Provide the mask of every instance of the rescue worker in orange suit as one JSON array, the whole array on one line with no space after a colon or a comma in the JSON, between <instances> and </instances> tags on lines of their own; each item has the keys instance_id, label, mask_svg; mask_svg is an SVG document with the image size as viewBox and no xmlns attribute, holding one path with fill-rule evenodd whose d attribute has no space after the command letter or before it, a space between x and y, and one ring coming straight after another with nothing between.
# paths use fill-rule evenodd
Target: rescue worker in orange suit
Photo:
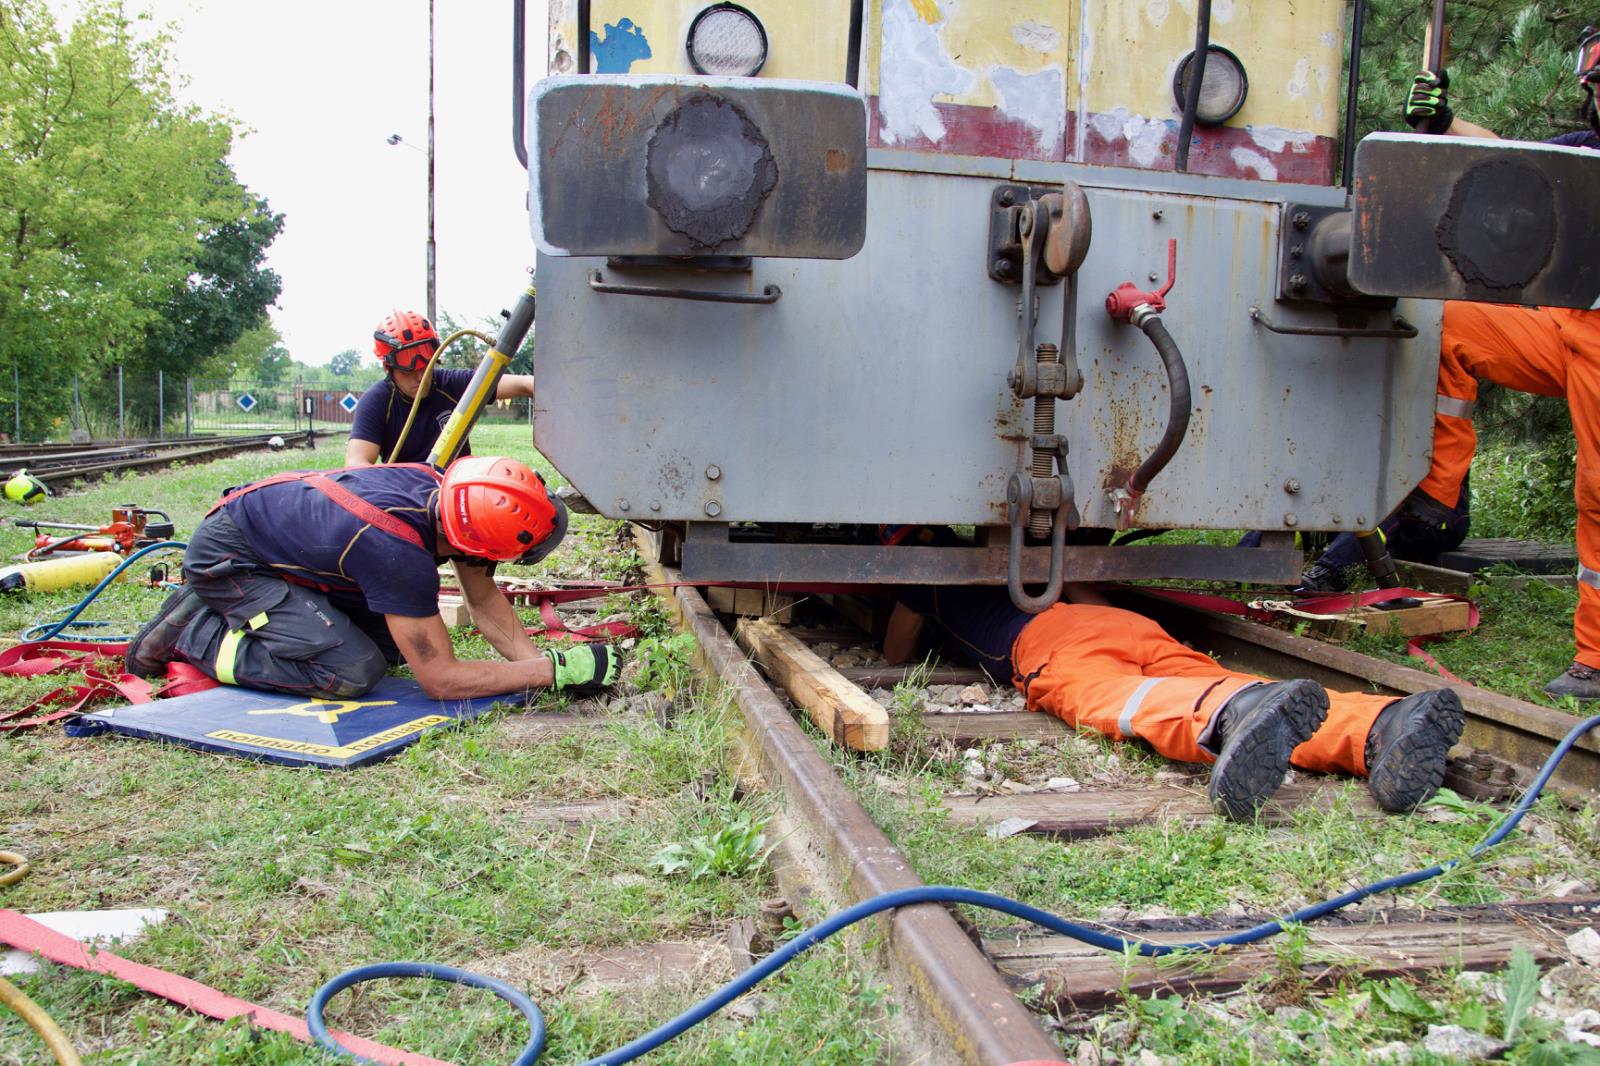
<instances>
[{"instance_id":1,"label":"rescue worker in orange suit","mask_svg":"<svg viewBox=\"0 0 1600 1066\"><path fill-rule=\"evenodd\" d=\"M425 370L441 344L433 323L419 312L395 310L386 315L374 331L374 353L385 368L385 379L363 393L355 408L345 459L346 467L365 466L383 462L422 462L427 459L443 427L472 379L473 370L435 368L426 394L418 396ZM533 398L535 391L533 375L503 375L498 382L494 399ZM470 454L470 447L464 445L460 454Z\"/></svg>"},{"instance_id":2,"label":"rescue worker in orange suit","mask_svg":"<svg viewBox=\"0 0 1600 1066\"><path fill-rule=\"evenodd\" d=\"M549 495L538 475L523 463L504 457L464 457L453 462L441 476L431 465L399 464L279 475L227 492L191 536L182 564L186 583L136 635L125 657L129 672L150 678L174 660L186 661L221 683L328 699L355 699L372 689L390 667L405 661L425 694L436 699L467 699L546 687L587 692L614 682L621 666L615 649L592 644L542 652L532 644L513 608L494 583L492 568L497 561L535 562L559 544L566 527L566 507ZM506 661L458 660L438 609L439 567L450 559L476 626Z\"/></svg>"},{"instance_id":3,"label":"rescue worker in orange suit","mask_svg":"<svg viewBox=\"0 0 1600 1066\"><path fill-rule=\"evenodd\" d=\"M1442 782L1447 753L1462 733L1464 712L1458 696L1446 688L1401 698L1361 693L1328 692L1310 680L1273 681L1225 669L1209 657L1176 641L1149 618L1110 606L1090 587L1068 584L1066 599L1035 616L1013 607L1003 587L913 587L900 590L883 651L891 664L912 658L923 617L932 620L997 681L1010 680L1023 694L1029 709L1046 711L1079 728L1095 730L1117 739L1141 739L1167 759L1213 764L1207 791L1214 809L1228 818L1248 821L1281 783L1289 766L1320 772L1344 772L1366 777L1373 799L1386 810L1410 811L1432 796Z\"/></svg>"},{"instance_id":4,"label":"rescue worker in orange suit","mask_svg":"<svg viewBox=\"0 0 1600 1066\"><path fill-rule=\"evenodd\" d=\"M1456 500L1477 447L1472 415L1480 378L1520 391L1567 398L1575 434L1578 572L1579 601L1574 621L1575 662L1544 688L1550 696L1600 701L1600 312L1550 307L1526 307L1451 301L1444 308L1432 468L1418 490L1435 504ZM1423 71L1415 79L1404 110L1407 121L1419 131L1432 134L1498 139L1496 133L1457 117L1447 101L1448 74ZM1600 148L1600 118L1596 109L1596 86L1600 84L1600 30L1585 30L1577 50L1575 72L1586 94L1582 110L1589 128L1558 136L1551 143L1574 147Z\"/></svg>"}]
</instances>

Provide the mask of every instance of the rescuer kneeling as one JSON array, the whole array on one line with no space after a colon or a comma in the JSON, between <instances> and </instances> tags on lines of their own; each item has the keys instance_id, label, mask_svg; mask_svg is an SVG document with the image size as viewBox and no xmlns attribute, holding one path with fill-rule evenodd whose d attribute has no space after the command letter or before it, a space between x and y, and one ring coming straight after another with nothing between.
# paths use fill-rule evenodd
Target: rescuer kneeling
<instances>
[{"instance_id":1,"label":"rescuer kneeling","mask_svg":"<svg viewBox=\"0 0 1600 1066\"><path fill-rule=\"evenodd\" d=\"M442 475L428 465L404 464L279 475L230 491L212 509L188 543L183 566L186 582L129 644L127 669L140 676L154 676L171 660L184 660L224 684L335 699L357 698L375 686L389 668L404 659L426 695L438 699L474 698L545 687L588 691L614 682L620 665L615 648L589 644L542 652L531 643L513 607L493 582L496 561L536 562L554 549L566 532L566 507L548 493L539 475L521 462L500 456L456 459ZM450 559L476 626L506 661L458 660L438 609L439 565Z\"/></svg>"},{"instance_id":2,"label":"rescuer kneeling","mask_svg":"<svg viewBox=\"0 0 1600 1066\"><path fill-rule=\"evenodd\" d=\"M901 589L883 649L891 664L911 658L923 616L937 622L992 678L1011 681L1023 694L1029 709L1048 711L1071 725L1121 739L1141 739L1167 759L1214 764L1207 793L1219 814L1248 821L1280 785L1290 765L1317 772L1340 771L1366 777L1374 800L1386 810L1409 811L1435 794L1443 778L1447 753L1464 729L1464 711L1456 693L1443 688L1400 698L1360 693L1329 693L1310 680L1273 681L1224 669L1209 657L1178 642L1147 617L1110 606L1090 588L1068 584L1065 595L1080 602L1055 604L1036 616L1013 607L1004 588L929 587Z\"/></svg>"}]
</instances>

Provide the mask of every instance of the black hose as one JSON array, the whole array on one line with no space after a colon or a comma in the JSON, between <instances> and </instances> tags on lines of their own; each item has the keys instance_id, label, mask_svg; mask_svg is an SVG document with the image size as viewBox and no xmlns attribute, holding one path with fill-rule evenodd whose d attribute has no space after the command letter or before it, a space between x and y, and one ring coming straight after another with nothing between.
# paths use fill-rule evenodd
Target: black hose
<instances>
[{"instance_id":1,"label":"black hose","mask_svg":"<svg viewBox=\"0 0 1600 1066\"><path fill-rule=\"evenodd\" d=\"M1358 108L1361 55L1363 43L1366 0L1354 0L1350 38L1350 53L1346 103L1345 107L1343 157L1340 177L1347 191L1353 193L1354 179L1354 158L1357 140Z\"/></svg>"},{"instance_id":2,"label":"black hose","mask_svg":"<svg viewBox=\"0 0 1600 1066\"><path fill-rule=\"evenodd\" d=\"M512 134L514 154L525 171L528 167L524 136L525 122L525 66L526 0L513 0L512 54Z\"/></svg>"},{"instance_id":3,"label":"black hose","mask_svg":"<svg viewBox=\"0 0 1600 1066\"><path fill-rule=\"evenodd\" d=\"M1199 0L1197 11L1197 24L1195 49L1189 64L1189 79L1186 88L1183 112L1179 130L1175 159L1175 171L1182 172L1187 171L1190 143L1197 114L1209 48L1209 36L1211 17L1211 0Z\"/></svg>"},{"instance_id":4,"label":"black hose","mask_svg":"<svg viewBox=\"0 0 1600 1066\"><path fill-rule=\"evenodd\" d=\"M1128 489L1136 495L1142 494L1152 479L1166 466L1178 449L1186 435L1190 417L1191 393L1186 367L1180 350L1158 315L1149 314L1139 322L1140 327L1150 339L1160 356L1168 377L1171 402L1168 424L1154 451L1146 458L1129 478Z\"/></svg>"}]
</instances>

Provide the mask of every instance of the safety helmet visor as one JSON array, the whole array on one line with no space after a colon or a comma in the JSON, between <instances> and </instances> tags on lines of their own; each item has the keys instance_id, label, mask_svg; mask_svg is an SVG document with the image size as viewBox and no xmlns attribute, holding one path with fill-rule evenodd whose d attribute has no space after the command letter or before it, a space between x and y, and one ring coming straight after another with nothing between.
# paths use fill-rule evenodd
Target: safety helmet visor
<instances>
[{"instance_id":1,"label":"safety helmet visor","mask_svg":"<svg viewBox=\"0 0 1600 1066\"><path fill-rule=\"evenodd\" d=\"M1600 30L1589 29L1585 33L1577 47L1575 55L1574 73L1583 81L1600 80Z\"/></svg>"},{"instance_id":2,"label":"safety helmet visor","mask_svg":"<svg viewBox=\"0 0 1600 1066\"><path fill-rule=\"evenodd\" d=\"M373 335L376 341L389 346L389 352L381 357L384 366L407 371L416 371L425 369L438 347L437 339L430 337L421 338L408 343L383 330L376 330Z\"/></svg>"}]
</instances>

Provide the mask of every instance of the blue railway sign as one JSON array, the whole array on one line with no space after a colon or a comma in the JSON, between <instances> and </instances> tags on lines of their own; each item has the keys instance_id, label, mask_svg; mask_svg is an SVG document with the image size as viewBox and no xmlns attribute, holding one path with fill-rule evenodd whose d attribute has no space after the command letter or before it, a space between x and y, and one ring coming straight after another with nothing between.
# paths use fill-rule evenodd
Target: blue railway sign
<instances>
[{"instance_id":1,"label":"blue railway sign","mask_svg":"<svg viewBox=\"0 0 1600 1066\"><path fill-rule=\"evenodd\" d=\"M246 413L250 412L258 403L255 397L249 392L244 392L239 395L236 400L237 405Z\"/></svg>"},{"instance_id":2,"label":"blue railway sign","mask_svg":"<svg viewBox=\"0 0 1600 1066\"><path fill-rule=\"evenodd\" d=\"M358 402L357 398L352 393L348 392L337 402L346 411L352 413L356 407Z\"/></svg>"}]
</instances>

